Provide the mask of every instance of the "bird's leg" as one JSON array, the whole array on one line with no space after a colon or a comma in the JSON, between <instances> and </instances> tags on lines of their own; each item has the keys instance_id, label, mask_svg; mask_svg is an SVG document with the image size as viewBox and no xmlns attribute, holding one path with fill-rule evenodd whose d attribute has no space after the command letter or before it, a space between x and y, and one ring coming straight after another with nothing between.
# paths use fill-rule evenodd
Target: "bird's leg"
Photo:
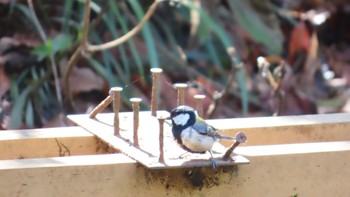
<instances>
[{"instance_id":1,"label":"bird's leg","mask_svg":"<svg viewBox=\"0 0 350 197\"><path fill-rule=\"evenodd\" d=\"M214 159L212 151L209 151L209 152L211 156L211 158L210 159L212 168L215 169L217 166L215 159Z\"/></svg>"}]
</instances>

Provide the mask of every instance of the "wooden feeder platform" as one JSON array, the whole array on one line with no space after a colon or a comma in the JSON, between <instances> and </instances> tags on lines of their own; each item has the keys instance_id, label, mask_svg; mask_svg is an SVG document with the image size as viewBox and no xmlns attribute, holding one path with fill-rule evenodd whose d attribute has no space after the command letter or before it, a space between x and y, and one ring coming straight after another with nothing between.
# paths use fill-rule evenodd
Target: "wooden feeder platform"
<instances>
[{"instance_id":1,"label":"wooden feeder platform","mask_svg":"<svg viewBox=\"0 0 350 197\"><path fill-rule=\"evenodd\" d=\"M172 134L170 121L166 120L164 126L164 163L159 161L160 150L159 135L159 122L157 118L151 115L151 111L143 111L139 113L139 121L138 138L139 144L138 148L133 145L133 112L123 112L119 113L120 129L120 136L114 136L114 126L113 128L114 113L100 113L96 115L96 117L91 119L88 114L76 115L69 115L68 118L100 139L114 148L122 152L143 165L150 169L158 169L181 168L198 167L211 166L210 157L210 153L200 154L196 154L188 153L178 146L174 140ZM242 156L232 153L229 160L225 161L221 159L224 153L213 153L217 166L229 166L243 164L248 164L249 160ZM170 114L166 111L158 111L157 113L166 116Z\"/></svg>"}]
</instances>

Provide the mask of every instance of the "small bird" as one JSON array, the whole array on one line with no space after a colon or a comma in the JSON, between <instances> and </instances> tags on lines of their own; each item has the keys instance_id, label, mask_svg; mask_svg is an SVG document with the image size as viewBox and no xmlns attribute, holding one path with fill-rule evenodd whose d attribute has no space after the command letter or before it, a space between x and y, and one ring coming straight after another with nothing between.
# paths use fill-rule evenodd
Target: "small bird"
<instances>
[{"instance_id":1,"label":"small bird","mask_svg":"<svg viewBox=\"0 0 350 197\"><path fill-rule=\"evenodd\" d=\"M214 169L216 167L216 163L213 157L212 149L214 144L220 139L235 140L235 138L227 136L219 135L216 129L212 126L207 124L202 118L198 116L197 112L192 108L188 106L182 105L175 108L171 111L170 118L172 122L172 132L175 139L180 146L185 150L192 153L200 153L202 154L208 151L211 156L211 164Z\"/></svg>"}]
</instances>

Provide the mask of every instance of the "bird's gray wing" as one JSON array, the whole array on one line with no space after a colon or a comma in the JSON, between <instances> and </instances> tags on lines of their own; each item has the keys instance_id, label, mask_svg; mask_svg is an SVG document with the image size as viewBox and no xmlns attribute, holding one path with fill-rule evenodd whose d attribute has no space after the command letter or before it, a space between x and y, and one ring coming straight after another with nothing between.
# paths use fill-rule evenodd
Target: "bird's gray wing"
<instances>
[{"instance_id":1,"label":"bird's gray wing","mask_svg":"<svg viewBox=\"0 0 350 197\"><path fill-rule=\"evenodd\" d=\"M218 134L216 134L216 129L213 127L209 125L204 122L198 122L191 127L201 134L204 135L214 136Z\"/></svg>"},{"instance_id":2,"label":"bird's gray wing","mask_svg":"<svg viewBox=\"0 0 350 197\"><path fill-rule=\"evenodd\" d=\"M203 135L212 136L210 137L215 137L217 139L234 140L236 139L230 136L222 135L218 134L217 129L212 126L207 124L204 122L197 122L196 124L191 127L199 133Z\"/></svg>"}]
</instances>

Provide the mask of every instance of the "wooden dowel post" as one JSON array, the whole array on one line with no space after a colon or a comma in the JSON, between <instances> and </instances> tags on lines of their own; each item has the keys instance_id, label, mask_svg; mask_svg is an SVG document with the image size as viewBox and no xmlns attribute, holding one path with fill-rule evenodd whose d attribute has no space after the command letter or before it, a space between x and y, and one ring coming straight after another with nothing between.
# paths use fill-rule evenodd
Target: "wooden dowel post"
<instances>
[{"instance_id":1,"label":"wooden dowel post","mask_svg":"<svg viewBox=\"0 0 350 197\"><path fill-rule=\"evenodd\" d=\"M159 158L159 162L161 163L165 163L164 154L164 127L165 117L160 116L158 117L159 125L159 153L160 151Z\"/></svg>"},{"instance_id":2,"label":"wooden dowel post","mask_svg":"<svg viewBox=\"0 0 350 197\"><path fill-rule=\"evenodd\" d=\"M196 109L197 112L200 117L203 117L203 102L206 96L204 95L195 95L194 97L196 105L195 109Z\"/></svg>"},{"instance_id":3,"label":"wooden dowel post","mask_svg":"<svg viewBox=\"0 0 350 197\"><path fill-rule=\"evenodd\" d=\"M152 85L151 102L151 114L152 116L156 116L157 115L158 101L157 102L158 95L159 77L162 70L161 68L153 68L151 69L152 77Z\"/></svg>"},{"instance_id":4,"label":"wooden dowel post","mask_svg":"<svg viewBox=\"0 0 350 197\"><path fill-rule=\"evenodd\" d=\"M175 84L174 85L174 86L177 90L177 106L184 105L185 103L185 91L188 86L187 84L183 83L177 83Z\"/></svg>"},{"instance_id":5,"label":"wooden dowel post","mask_svg":"<svg viewBox=\"0 0 350 197\"><path fill-rule=\"evenodd\" d=\"M241 143L245 143L247 139L246 135L243 133L240 132L236 133L236 137L235 135L236 140L226 152L222 158L225 162L226 161L230 158L230 156L235 148Z\"/></svg>"},{"instance_id":6,"label":"wooden dowel post","mask_svg":"<svg viewBox=\"0 0 350 197\"><path fill-rule=\"evenodd\" d=\"M123 89L124 88L118 87L114 87L110 89L110 94L113 99L113 103L114 119L114 134L115 136L120 135L119 117L120 107L120 101L121 99L120 94Z\"/></svg>"},{"instance_id":7,"label":"wooden dowel post","mask_svg":"<svg viewBox=\"0 0 350 197\"><path fill-rule=\"evenodd\" d=\"M90 112L89 117L90 118L95 118L96 115L101 112L113 101L113 97L109 95L110 96L108 96L99 104Z\"/></svg>"},{"instance_id":8,"label":"wooden dowel post","mask_svg":"<svg viewBox=\"0 0 350 197\"><path fill-rule=\"evenodd\" d=\"M139 121L139 105L142 100L141 98L131 98L130 100L132 104L133 110L133 144L135 147L139 147L138 135Z\"/></svg>"}]
</instances>

